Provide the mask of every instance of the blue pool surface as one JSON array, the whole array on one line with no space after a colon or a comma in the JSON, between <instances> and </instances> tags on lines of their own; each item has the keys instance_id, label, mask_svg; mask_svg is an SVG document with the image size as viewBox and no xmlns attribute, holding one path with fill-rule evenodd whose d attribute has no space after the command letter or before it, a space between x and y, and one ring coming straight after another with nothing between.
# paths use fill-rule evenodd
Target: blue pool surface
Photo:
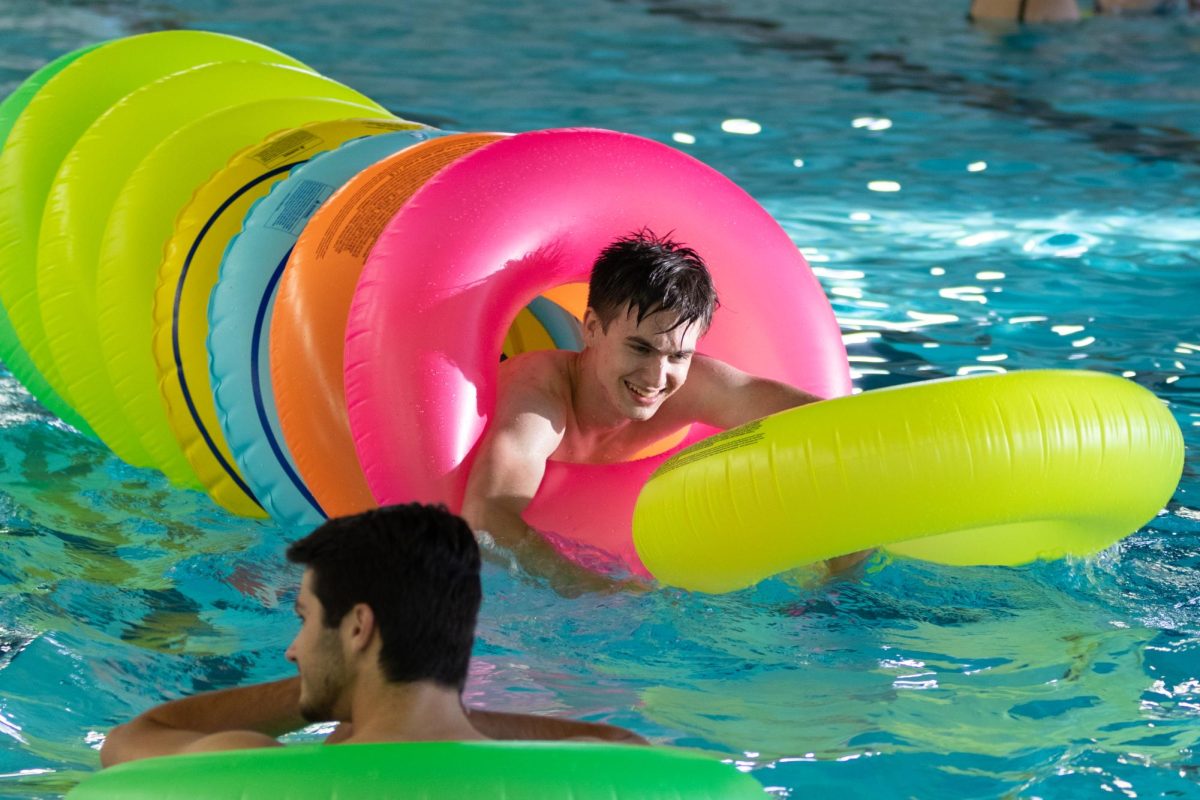
<instances>
[{"instance_id":1,"label":"blue pool surface","mask_svg":"<svg viewBox=\"0 0 1200 800\"><path fill-rule=\"evenodd\" d=\"M1028 31L969 27L963 2L610 0L484 4L444 0L325 2L0 0L0 95L56 55L100 40L176 26L221 31L268 43L373 97L398 114L447 129L515 131L582 124L626 131L675 145L729 175L775 215L816 269L841 323L859 390L970 372L1066 367L1123 374L1156 393L1177 417L1188 445L1184 477L1168 507L1150 523L1099 557L1014 568L953 568L875 556L862 576L829 582L794 573L725 597L661 591L562 598L540 583L490 565L468 702L492 708L583 717L627 726L659 743L707 749L751 772L778 798L1200 798L1200 394L1200 18L1104 18ZM282 654L296 627L290 608L297 577L281 553L298 531L227 516L201 495L173 488L157 473L132 468L47 414L5 372L0 388L0 797L57 798L95 767L104 731L154 703L191 692L293 674Z\"/></svg>"}]
</instances>

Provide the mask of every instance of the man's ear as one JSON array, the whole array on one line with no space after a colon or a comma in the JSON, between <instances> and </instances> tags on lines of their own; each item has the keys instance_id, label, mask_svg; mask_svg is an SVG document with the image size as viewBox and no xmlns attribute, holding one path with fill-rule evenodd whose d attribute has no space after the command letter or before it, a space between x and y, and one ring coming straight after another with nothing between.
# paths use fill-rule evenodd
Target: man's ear
<instances>
[{"instance_id":1,"label":"man's ear","mask_svg":"<svg viewBox=\"0 0 1200 800\"><path fill-rule=\"evenodd\" d=\"M365 650L377 633L377 628L373 610L367 603L357 603L352 607L343 620L342 631L352 649L356 651Z\"/></svg>"},{"instance_id":2,"label":"man's ear","mask_svg":"<svg viewBox=\"0 0 1200 800\"><path fill-rule=\"evenodd\" d=\"M582 331L585 344L589 345L593 343L596 337L603 332L604 327L598 314L589 306L585 311L582 321Z\"/></svg>"}]
</instances>

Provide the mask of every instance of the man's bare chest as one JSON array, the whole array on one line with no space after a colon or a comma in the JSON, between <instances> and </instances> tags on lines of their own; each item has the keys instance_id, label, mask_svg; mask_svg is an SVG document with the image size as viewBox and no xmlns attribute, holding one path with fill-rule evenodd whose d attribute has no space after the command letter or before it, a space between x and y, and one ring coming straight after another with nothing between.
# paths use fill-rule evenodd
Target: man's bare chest
<instances>
[{"instance_id":1,"label":"man's bare chest","mask_svg":"<svg viewBox=\"0 0 1200 800\"><path fill-rule=\"evenodd\" d=\"M551 456L552 460L576 463L614 463L628 460L644 455L647 450L679 432L687 424L668 415L657 416L653 419L642 422L631 422L618 429L601 433L585 434L569 422L562 441Z\"/></svg>"}]
</instances>

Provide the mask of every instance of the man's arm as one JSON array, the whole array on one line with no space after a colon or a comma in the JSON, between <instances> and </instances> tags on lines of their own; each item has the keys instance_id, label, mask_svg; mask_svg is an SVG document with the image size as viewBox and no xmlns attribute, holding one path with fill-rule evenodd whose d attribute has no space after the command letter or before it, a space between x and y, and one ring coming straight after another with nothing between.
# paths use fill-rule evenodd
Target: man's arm
<instances>
[{"instance_id":1,"label":"man's arm","mask_svg":"<svg viewBox=\"0 0 1200 800\"><path fill-rule=\"evenodd\" d=\"M749 374L720 361L700 355L695 355L688 379L680 393L686 393L686 410L690 418L723 429L729 429L766 416L823 399L798 388L781 382Z\"/></svg>"},{"instance_id":2,"label":"man's arm","mask_svg":"<svg viewBox=\"0 0 1200 800\"><path fill-rule=\"evenodd\" d=\"M560 404L537 387L522 385L519 373L503 385L494 419L482 441L467 482L462 511L463 515L474 530L487 532L501 545L512 551L526 567L543 574L552 571L561 558L546 541L526 524L521 515L534 497L544 475L546 462L561 442L565 426L565 413Z\"/></svg>"},{"instance_id":3,"label":"man's arm","mask_svg":"<svg viewBox=\"0 0 1200 800\"><path fill-rule=\"evenodd\" d=\"M290 678L264 684L209 692L162 704L115 728L108 735L100 751L101 763L105 767L128 761L157 756L194 752L279 746L274 737L307 725L298 712L299 678Z\"/></svg>"},{"instance_id":4,"label":"man's arm","mask_svg":"<svg viewBox=\"0 0 1200 800\"><path fill-rule=\"evenodd\" d=\"M478 709L467 709L468 720L479 732L488 738L500 740L536 740L551 741L569 739L582 739L625 744L648 745L648 741L633 732L613 725L534 715L489 711Z\"/></svg>"},{"instance_id":5,"label":"man's arm","mask_svg":"<svg viewBox=\"0 0 1200 800\"><path fill-rule=\"evenodd\" d=\"M522 515L534 497L545 473L546 462L562 442L566 423L565 401L556 397L520 370L520 364L514 360L501 390L495 417L481 443L465 491L462 514L474 530L488 532L496 542L510 551L527 572L547 578L554 589L565 596L575 596L584 591L601 591L613 588L613 582L566 559L547 540L524 521Z\"/></svg>"}]
</instances>

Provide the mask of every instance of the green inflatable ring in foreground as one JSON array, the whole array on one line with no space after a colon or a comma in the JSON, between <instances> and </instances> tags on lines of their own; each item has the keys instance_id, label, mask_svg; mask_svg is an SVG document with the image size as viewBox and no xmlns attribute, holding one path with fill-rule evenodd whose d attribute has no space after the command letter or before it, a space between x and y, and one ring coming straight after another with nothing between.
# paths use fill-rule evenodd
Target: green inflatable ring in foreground
<instances>
[{"instance_id":1,"label":"green inflatable ring in foreground","mask_svg":"<svg viewBox=\"0 0 1200 800\"><path fill-rule=\"evenodd\" d=\"M765 791L754 778L708 756L673 749L597 744L545 742L425 742L376 744L308 745L153 758L111 767L88 778L68 794L68 800L327 800L346 797L356 800L512 800L519 797L545 800L762 800Z\"/></svg>"}]
</instances>

